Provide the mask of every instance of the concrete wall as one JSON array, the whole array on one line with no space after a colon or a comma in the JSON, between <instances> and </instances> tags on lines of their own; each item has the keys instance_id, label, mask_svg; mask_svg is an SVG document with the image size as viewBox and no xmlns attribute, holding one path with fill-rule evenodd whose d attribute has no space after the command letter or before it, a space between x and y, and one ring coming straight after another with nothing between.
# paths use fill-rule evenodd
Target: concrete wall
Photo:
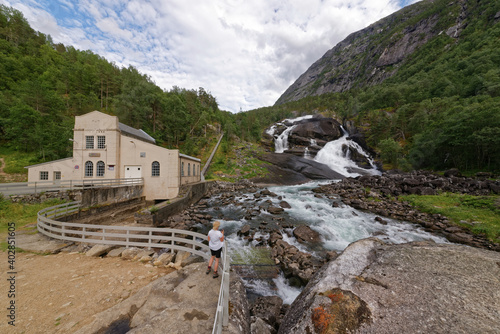
<instances>
[{"instance_id":1,"label":"concrete wall","mask_svg":"<svg viewBox=\"0 0 500 334\"><path fill-rule=\"evenodd\" d=\"M116 203L125 201L136 198L142 198L143 186L141 185L136 186L127 186L108 188L99 188L89 189L83 190L82 195L82 207L86 207L98 205L104 205L112 203Z\"/></svg>"},{"instance_id":2,"label":"concrete wall","mask_svg":"<svg viewBox=\"0 0 500 334\"><path fill-rule=\"evenodd\" d=\"M206 181L186 186L188 187L186 194L182 197L155 205L158 211L152 214L148 209L144 210L135 214L135 221L138 223L158 226L159 223L167 218L184 210L192 204L197 202L209 191L212 186L214 181Z\"/></svg>"}]
</instances>

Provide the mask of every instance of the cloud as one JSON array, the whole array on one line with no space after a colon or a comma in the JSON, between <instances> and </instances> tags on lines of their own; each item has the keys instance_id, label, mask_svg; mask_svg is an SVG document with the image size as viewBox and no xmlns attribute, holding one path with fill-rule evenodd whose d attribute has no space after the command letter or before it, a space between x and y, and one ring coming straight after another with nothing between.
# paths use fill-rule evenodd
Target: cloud
<instances>
[{"instance_id":1,"label":"cloud","mask_svg":"<svg viewBox=\"0 0 500 334\"><path fill-rule=\"evenodd\" d=\"M292 0L285 2L278 0L204 0L80 0L72 2L68 0L0 0L22 11L34 29L50 34L56 43L60 42L81 49L89 49L120 66L133 66L150 77L161 87L167 90L174 86L192 89L203 87L217 98L221 108L234 112L272 105L285 90L315 61L349 34L363 28L379 19L392 13L411 0Z\"/></svg>"}]
</instances>

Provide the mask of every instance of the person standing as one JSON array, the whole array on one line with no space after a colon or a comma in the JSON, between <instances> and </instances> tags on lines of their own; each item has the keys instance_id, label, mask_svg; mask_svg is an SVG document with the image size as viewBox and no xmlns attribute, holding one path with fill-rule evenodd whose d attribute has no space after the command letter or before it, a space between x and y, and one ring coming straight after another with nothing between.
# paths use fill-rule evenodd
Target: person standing
<instances>
[{"instance_id":1,"label":"person standing","mask_svg":"<svg viewBox=\"0 0 500 334\"><path fill-rule=\"evenodd\" d=\"M207 276L210 273L212 265L215 259L214 271L213 278L217 278L219 276L217 272L220 257L221 257L222 248L224 240L224 230L219 231L220 223L218 220L213 223L213 228L209 231L208 235L209 247L211 251L211 257L208 264L208 268L206 272Z\"/></svg>"}]
</instances>

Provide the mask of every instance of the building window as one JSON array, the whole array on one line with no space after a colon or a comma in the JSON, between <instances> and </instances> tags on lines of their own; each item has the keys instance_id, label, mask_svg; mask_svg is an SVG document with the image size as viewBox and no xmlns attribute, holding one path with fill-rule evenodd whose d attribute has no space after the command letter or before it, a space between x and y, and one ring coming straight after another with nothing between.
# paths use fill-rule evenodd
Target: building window
<instances>
[{"instance_id":1,"label":"building window","mask_svg":"<svg viewBox=\"0 0 500 334\"><path fill-rule=\"evenodd\" d=\"M94 136L86 136L86 149L94 149Z\"/></svg>"},{"instance_id":2,"label":"building window","mask_svg":"<svg viewBox=\"0 0 500 334\"><path fill-rule=\"evenodd\" d=\"M98 149L102 149L106 148L106 142L105 138L107 137L104 136L97 136L97 147Z\"/></svg>"},{"instance_id":3,"label":"building window","mask_svg":"<svg viewBox=\"0 0 500 334\"><path fill-rule=\"evenodd\" d=\"M191 166L189 162L188 164L188 176L192 175L191 174Z\"/></svg>"},{"instance_id":4,"label":"building window","mask_svg":"<svg viewBox=\"0 0 500 334\"><path fill-rule=\"evenodd\" d=\"M196 166L197 165L193 164L193 176L196 176Z\"/></svg>"},{"instance_id":5,"label":"building window","mask_svg":"<svg viewBox=\"0 0 500 334\"><path fill-rule=\"evenodd\" d=\"M40 171L40 180L48 180L48 171Z\"/></svg>"},{"instance_id":6,"label":"building window","mask_svg":"<svg viewBox=\"0 0 500 334\"><path fill-rule=\"evenodd\" d=\"M87 161L85 164L85 177L93 177L93 162L91 161Z\"/></svg>"},{"instance_id":7,"label":"building window","mask_svg":"<svg viewBox=\"0 0 500 334\"><path fill-rule=\"evenodd\" d=\"M98 161L96 165L96 176L99 177L100 177L104 176L105 170L105 163L102 161Z\"/></svg>"},{"instance_id":8,"label":"building window","mask_svg":"<svg viewBox=\"0 0 500 334\"><path fill-rule=\"evenodd\" d=\"M61 172L59 171L54 171L54 180L61 180Z\"/></svg>"},{"instance_id":9,"label":"building window","mask_svg":"<svg viewBox=\"0 0 500 334\"><path fill-rule=\"evenodd\" d=\"M150 175L155 176L160 176L160 165L158 161L154 161L152 164L152 174Z\"/></svg>"},{"instance_id":10,"label":"building window","mask_svg":"<svg viewBox=\"0 0 500 334\"><path fill-rule=\"evenodd\" d=\"M181 162L181 176L184 176L184 162Z\"/></svg>"}]
</instances>

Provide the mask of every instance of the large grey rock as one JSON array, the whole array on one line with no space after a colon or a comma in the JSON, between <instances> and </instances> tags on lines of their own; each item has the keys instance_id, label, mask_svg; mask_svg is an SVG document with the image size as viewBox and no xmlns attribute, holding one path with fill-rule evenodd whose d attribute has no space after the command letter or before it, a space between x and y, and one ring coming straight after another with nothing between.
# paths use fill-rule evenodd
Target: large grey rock
<instances>
[{"instance_id":1,"label":"large grey rock","mask_svg":"<svg viewBox=\"0 0 500 334\"><path fill-rule=\"evenodd\" d=\"M326 264L313 278L292 305L281 325L279 333L300 333L324 331L332 334L337 327L356 333L498 333L500 316L500 253L458 245L421 242L396 245L388 245L375 238L370 238L351 243L337 259Z\"/></svg>"},{"instance_id":2,"label":"large grey rock","mask_svg":"<svg viewBox=\"0 0 500 334\"><path fill-rule=\"evenodd\" d=\"M104 245L94 245L90 250L86 252L86 256L93 257L98 257L104 254L107 254L110 250L114 248L116 246Z\"/></svg>"},{"instance_id":3,"label":"large grey rock","mask_svg":"<svg viewBox=\"0 0 500 334\"><path fill-rule=\"evenodd\" d=\"M94 321L78 330L74 334L117 333L141 334L186 333L211 333L217 304L220 280L207 279L205 272L205 264L200 263L191 265L161 278L140 289L137 293L120 303L96 315Z\"/></svg>"},{"instance_id":4,"label":"large grey rock","mask_svg":"<svg viewBox=\"0 0 500 334\"><path fill-rule=\"evenodd\" d=\"M271 163L279 167L299 173L310 179L343 179L344 176L330 169L327 165L308 159L285 153L269 153L260 157L261 160Z\"/></svg>"}]
</instances>

